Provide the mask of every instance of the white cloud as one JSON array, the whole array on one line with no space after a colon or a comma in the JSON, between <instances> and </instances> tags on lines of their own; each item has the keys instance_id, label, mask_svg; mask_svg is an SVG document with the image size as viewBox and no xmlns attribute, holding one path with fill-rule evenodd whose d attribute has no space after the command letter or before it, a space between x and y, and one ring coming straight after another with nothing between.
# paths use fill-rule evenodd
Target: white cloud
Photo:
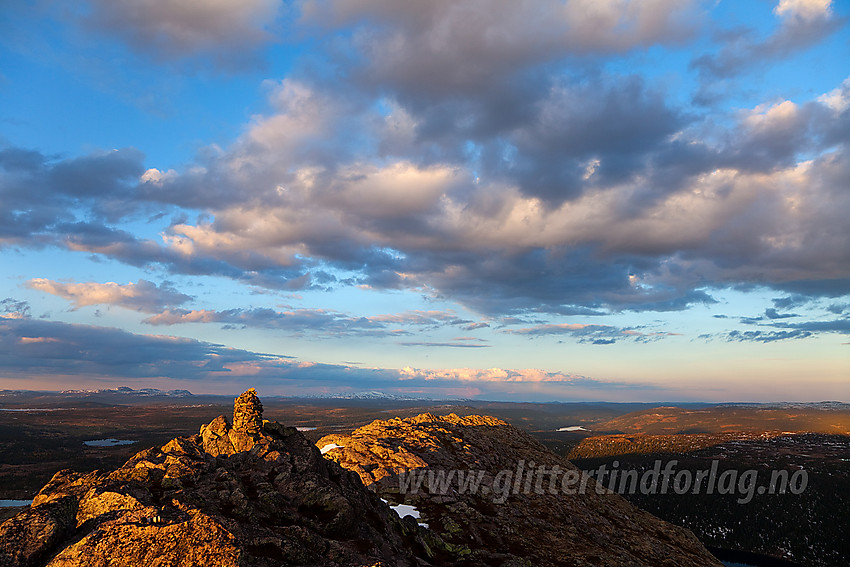
<instances>
[{"instance_id":1,"label":"white cloud","mask_svg":"<svg viewBox=\"0 0 850 567\"><path fill-rule=\"evenodd\" d=\"M838 113L844 112L850 105L850 78L844 80L841 86L819 97L818 101L825 105L835 112Z\"/></svg>"},{"instance_id":2,"label":"white cloud","mask_svg":"<svg viewBox=\"0 0 850 567\"><path fill-rule=\"evenodd\" d=\"M824 18L829 18L831 15L831 0L780 0L774 10L777 15L784 18L799 18L806 21Z\"/></svg>"},{"instance_id":3,"label":"white cloud","mask_svg":"<svg viewBox=\"0 0 850 567\"><path fill-rule=\"evenodd\" d=\"M150 183L159 186L163 185L163 183L174 180L178 177L178 173L174 169L170 169L164 172L154 168L150 168L145 171L140 178L140 183Z\"/></svg>"}]
</instances>

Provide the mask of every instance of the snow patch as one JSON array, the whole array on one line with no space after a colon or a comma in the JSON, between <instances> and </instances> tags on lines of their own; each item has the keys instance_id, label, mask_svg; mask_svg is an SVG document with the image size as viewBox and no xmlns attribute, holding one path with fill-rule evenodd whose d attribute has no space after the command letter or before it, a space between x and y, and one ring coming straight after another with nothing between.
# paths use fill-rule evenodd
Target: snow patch
<instances>
[{"instance_id":1,"label":"snow patch","mask_svg":"<svg viewBox=\"0 0 850 567\"><path fill-rule=\"evenodd\" d=\"M321 454L324 454L331 450L343 447L335 443L331 443L324 446L320 449Z\"/></svg>"},{"instance_id":2,"label":"snow patch","mask_svg":"<svg viewBox=\"0 0 850 567\"><path fill-rule=\"evenodd\" d=\"M388 504L391 509L396 512L400 519L408 515L412 516L414 519L419 520L421 516L419 511L413 505L404 504L392 505L386 499L381 498L382 501ZM427 528L430 526L427 523L417 522L420 526Z\"/></svg>"}]
</instances>

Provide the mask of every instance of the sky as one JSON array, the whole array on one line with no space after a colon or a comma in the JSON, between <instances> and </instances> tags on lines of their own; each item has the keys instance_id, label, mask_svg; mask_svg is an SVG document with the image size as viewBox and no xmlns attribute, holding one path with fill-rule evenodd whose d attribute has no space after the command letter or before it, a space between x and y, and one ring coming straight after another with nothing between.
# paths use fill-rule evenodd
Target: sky
<instances>
[{"instance_id":1,"label":"sky","mask_svg":"<svg viewBox=\"0 0 850 567\"><path fill-rule=\"evenodd\" d=\"M850 399L850 2L823 0L688 1L684 0L487 0L400 2L393 0L3 0L0 20L0 389L46 390L150 387L230 394L255 386L262 395L327 395L374 391L419 397L538 401L809 401Z\"/></svg>"}]
</instances>

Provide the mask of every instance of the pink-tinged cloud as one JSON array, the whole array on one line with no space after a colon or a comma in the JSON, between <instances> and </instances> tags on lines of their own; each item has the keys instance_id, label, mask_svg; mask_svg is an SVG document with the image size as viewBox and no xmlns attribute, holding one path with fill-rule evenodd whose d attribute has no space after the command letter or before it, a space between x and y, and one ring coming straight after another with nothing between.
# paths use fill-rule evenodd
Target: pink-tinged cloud
<instances>
[{"instance_id":1,"label":"pink-tinged cloud","mask_svg":"<svg viewBox=\"0 0 850 567\"><path fill-rule=\"evenodd\" d=\"M56 343L61 342L59 339L51 337L20 337L19 342L24 345L28 344L49 343Z\"/></svg>"},{"instance_id":2,"label":"pink-tinged cloud","mask_svg":"<svg viewBox=\"0 0 850 567\"><path fill-rule=\"evenodd\" d=\"M71 302L74 309L94 305L114 305L145 312L158 312L167 306L181 304L192 298L175 290L166 283L159 285L141 278L137 283L118 284L114 282L98 283L93 282L79 283L64 283L42 278L33 278L26 283L27 287L63 298Z\"/></svg>"},{"instance_id":3,"label":"pink-tinged cloud","mask_svg":"<svg viewBox=\"0 0 850 567\"><path fill-rule=\"evenodd\" d=\"M169 309L145 319L143 322L152 325L171 325L185 323L205 323L218 322L218 312L214 310L173 310Z\"/></svg>"}]
</instances>

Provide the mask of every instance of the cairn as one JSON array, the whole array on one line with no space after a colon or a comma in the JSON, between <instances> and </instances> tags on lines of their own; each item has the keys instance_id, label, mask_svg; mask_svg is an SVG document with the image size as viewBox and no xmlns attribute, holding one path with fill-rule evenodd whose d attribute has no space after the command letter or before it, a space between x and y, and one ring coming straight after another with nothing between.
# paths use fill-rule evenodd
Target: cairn
<instances>
[{"instance_id":1,"label":"cairn","mask_svg":"<svg viewBox=\"0 0 850 567\"><path fill-rule=\"evenodd\" d=\"M234 401L233 420L233 429L251 434L258 434L262 431L263 423L263 406L253 387L243 393Z\"/></svg>"}]
</instances>

